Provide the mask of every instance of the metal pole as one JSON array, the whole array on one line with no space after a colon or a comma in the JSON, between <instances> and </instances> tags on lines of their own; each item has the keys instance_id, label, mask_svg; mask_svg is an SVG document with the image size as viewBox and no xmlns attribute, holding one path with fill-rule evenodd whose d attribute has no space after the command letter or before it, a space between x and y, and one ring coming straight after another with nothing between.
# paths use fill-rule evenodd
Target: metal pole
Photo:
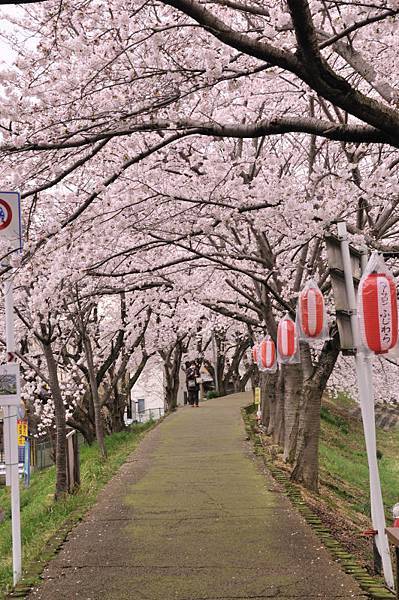
<instances>
[{"instance_id":1,"label":"metal pole","mask_svg":"<svg viewBox=\"0 0 399 600\"><path fill-rule=\"evenodd\" d=\"M218 370L218 360L217 345L215 332L213 330L212 335L213 356L214 362L214 367L215 385L215 389L217 393L219 393L219 389Z\"/></svg>"},{"instance_id":2,"label":"metal pole","mask_svg":"<svg viewBox=\"0 0 399 600\"><path fill-rule=\"evenodd\" d=\"M17 406L8 406L9 420L9 448L11 484L11 503L12 525L12 542L13 564L13 582L15 586L21 578L22 570L21 547L20 510L20 499L18 457L17 418ZM13 309L13 273L4 283L5 313L7 362L14 362L15 343L14 332Z\"/></svg>"},{"instance_id":3,"label":"metal pole","mask_svg":"<svg viewBox=\"0 0 399 600\"><path fill-rule=\"evenodd\" d=\"M6 473L6 486L10 487L11 483L11 473L10 445L10 430L9 407L7 406L3 406L3 435L4 457Z\"/></svg>"},{"instance_id":4,"label":"metal pole","mask_svg":"<svg viewBox=\"0 0 399 600\"><path fill-rule=\"evenodd\" d=\"M385 581L390 589L394 589L394 581L388 540L385 531L385 520L376 450L376 437L374 407L374 398L371 365L362 348L360 337L355 291L353 281L352 269L349 246L347 238L346 222L338 222L338 234L340 238L346 290L350 315L352 334L354 342L357 379L368 461L370 481L371 512L373 527L378 532L374 538L381 557Z\"/></svg>"}]
</instances>

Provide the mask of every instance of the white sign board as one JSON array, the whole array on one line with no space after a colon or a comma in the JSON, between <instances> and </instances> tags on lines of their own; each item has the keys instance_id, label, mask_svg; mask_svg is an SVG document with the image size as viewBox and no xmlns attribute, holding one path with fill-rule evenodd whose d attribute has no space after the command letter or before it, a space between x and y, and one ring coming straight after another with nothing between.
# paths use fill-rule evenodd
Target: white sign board
<instances>
[{"instance_id":1,"label":"white sign board","mask_svg":"<svg viewBox=\"0 0 399 600\"><path fill-rule=\"evenodd\" d=\"M21 402L20 385L20 381L19 364L15 363L9 363L0 365L0 406L15 406L19 407Z\"/></svg>"},{"instance_id":2,"label":"white sign board","mask_svg":"<svg viewBox=\"0 0 399 600\"><path fill-rule=\"evenodd\" d=\"M4 192L0 191L0 240L5 242L5 245L9 251L22 250L22 229L20 203L20 196L19 192Z\"/></svg>"}]
</instances>

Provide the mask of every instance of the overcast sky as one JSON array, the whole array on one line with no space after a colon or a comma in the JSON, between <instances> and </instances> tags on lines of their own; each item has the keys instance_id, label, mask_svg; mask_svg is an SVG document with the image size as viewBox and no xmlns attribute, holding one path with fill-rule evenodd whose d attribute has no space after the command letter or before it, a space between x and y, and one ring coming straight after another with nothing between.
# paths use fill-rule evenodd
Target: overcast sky
<instances>
[{"instance_id":1,"label":"overcast sky","mask_svg":"<svg viewBox=\"0 0 399 600\"><path fill-rule=\"evenodd\" d=\"M10 65L15 58L16 54L15 49L7 42L5 38L7 33L7 30L12 31L7 21L4 17L8 14L14 14L22 8L14 5L8 6L0 6L0 31L2 34L0 38L0 52L1 62Z\"/></svg>"}]
</instances>

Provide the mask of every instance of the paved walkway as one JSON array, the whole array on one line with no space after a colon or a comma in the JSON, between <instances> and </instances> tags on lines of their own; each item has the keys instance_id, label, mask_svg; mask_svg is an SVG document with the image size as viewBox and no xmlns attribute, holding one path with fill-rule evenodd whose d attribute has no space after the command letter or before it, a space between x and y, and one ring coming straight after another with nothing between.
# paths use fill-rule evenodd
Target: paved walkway
<instances>
[{"instance_id":1,"label":"paved walkway","mask_svg":"<svg viewBox=\"0 0 399 600\"><path fill-rule=\"evenodd\" d=\"M199 409L188 407L179 410L146 436L140 447L102 493L97 504L84 521L75 528L59 554L45 571L45 580L40 589L32 592L31 598L53 600L80 598L86 600L242 600L272 598L279 600L299 599L347 599L364 597L354 580L339 569L314 534L250 453L239 408L249 402L249 395L238 394L204 403Z\"/></svg>"}]
</instances>

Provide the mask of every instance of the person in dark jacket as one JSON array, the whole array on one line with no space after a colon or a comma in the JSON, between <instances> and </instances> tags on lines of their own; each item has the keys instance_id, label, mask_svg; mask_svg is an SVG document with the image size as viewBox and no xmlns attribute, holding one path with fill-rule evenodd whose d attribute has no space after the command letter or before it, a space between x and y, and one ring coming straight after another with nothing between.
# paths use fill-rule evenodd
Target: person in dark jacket
<instances>
[{"instance_id":1,"label":"person in dark jacket","mask_svg":"<svg viewBox=\"0 0 399 600\"><path fill-rule=\"evenodd\" d=\"M186 384L189 404L194 407L194 406L199 407L199 384L196 380L200 377L199 370L194 360L190 362L186 363Z\"/></svg>"}]
</instances>

